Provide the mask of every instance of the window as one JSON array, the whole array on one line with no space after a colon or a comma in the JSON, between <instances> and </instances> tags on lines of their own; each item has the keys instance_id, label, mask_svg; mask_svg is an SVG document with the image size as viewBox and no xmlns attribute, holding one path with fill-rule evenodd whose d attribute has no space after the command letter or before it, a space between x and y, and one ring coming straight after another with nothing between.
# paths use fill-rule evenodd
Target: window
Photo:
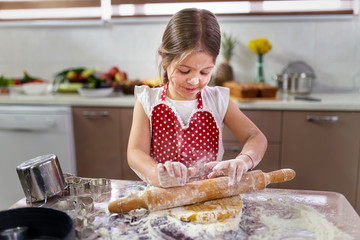
<instances>
[{"instance_id":1,"label":"window","mask_svg":"<svg viewBox=\"0 0 360 240\"><path fill-rule=\"evenodd\" d=\"M160 1L152 0L147 1L135 0L112 0L113 13L113 17L138 16L149 16L170 15L182 8L191 7L205 8L210 10L219 15L293 15L326 14L355 14L354 10L356 9L358 0L276 0L268 0L230 1L209 0L205 1L194 2L187 0L181 1ZM133 3L137 1L137 5Z\"/></svg>"},{"instance_id":2,"label":"window","mask_svg":"<svg viewBox=\"0 0 360 240\"><path fill-rule=\"evenodd\" d=\"M358 13L359 5L359 0L259 0L242 0L238 1L232 0L225 1L217 0L200 0L196 2L189 0L178 1L174 0L16 0L12 1L0 0L0 21L42 20L92 19L107 21L112 18L135 17L160 16L166 16L171 15L182 8L190 7L205 8L210 10L219 15L241 16L254 15L293 15L348 14L350 15Z\"/></svg>"},{"instance_id":3,"label":"window","mask_svg":"<svg viewBox=\"0 0 360 240\"><path fill-rule=\"evenodd\" d=\"M36 20L54 20L77 19L100 19L104 18L103 13L102 1L98 0L24 0L6 1L0 0L0 21ZM109 5L111 0L108 0Z\"/></svg>"}]
</instances>

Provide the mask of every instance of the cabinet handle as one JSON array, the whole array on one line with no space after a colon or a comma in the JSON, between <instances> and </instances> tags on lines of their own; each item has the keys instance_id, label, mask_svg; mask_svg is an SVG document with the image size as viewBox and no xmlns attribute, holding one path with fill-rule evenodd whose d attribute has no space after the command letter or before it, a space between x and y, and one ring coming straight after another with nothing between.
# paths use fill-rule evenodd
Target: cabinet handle
<instances>
[{"instance_id":1,"label":"cabinet handle","mask_svg":"<svg viewBox=\"0 0 360 240\"><path fill-rule=\"evenodd\" d=\"M83 111L82 114L85 118L105 118L109 117L109 113L106 111L97 112L95 111Z\"/></svg>"},{"instance_id":2,"label":"cabinet handle","mask_svg":"<svg viewBox=\"0 0 360 240\"><path fill-rule=\"evenodd\" d=\"M334 123L338 122L339 118L338 116L315 116L307 115L306 118L307 121L312 122L327 122Z\"/></svg>"}]
</instances>

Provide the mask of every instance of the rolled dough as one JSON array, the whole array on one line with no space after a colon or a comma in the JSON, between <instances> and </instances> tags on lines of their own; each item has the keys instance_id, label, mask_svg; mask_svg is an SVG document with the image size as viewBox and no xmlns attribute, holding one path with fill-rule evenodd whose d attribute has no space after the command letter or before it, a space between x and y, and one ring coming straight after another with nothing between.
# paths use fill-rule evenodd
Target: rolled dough
<instances>
[{"instance_id":1,"label":"rolled dough","mask_svg":"<svg viewBox=\"0 0 360 240\"><path fill-rule=\"evenodd\" d=\"M173 217L182 221L189 221L201 223L212 223L225 220L231 217L237 216L241 215L243 203L240 195L237 196L209 201L175 208L168 210L169 215Z\"/></svg>"}]
</instances>

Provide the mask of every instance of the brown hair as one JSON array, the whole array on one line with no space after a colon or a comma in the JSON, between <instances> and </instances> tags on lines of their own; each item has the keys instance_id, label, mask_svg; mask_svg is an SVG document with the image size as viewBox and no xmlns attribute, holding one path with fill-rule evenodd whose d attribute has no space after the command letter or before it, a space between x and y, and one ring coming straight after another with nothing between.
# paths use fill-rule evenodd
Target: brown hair
<instances>
[{"instance_id":1,"label":"brown hair","mask_svg":"<svg viewBox=\"0 0 360 240\"><path fill-rule=\"evenodd\" d=\"M173 60L177 59L179 63L194 51L205 52L209 54L213 57L215 62L220 50L221 34L219 25L215 15L211 12L205 9L187 8L176 13L170 20L167 25L162 38L162 43L158 50L158 52L162 59L159 68L161 73L163 70L163 81L168 83L168 74L166 70Z\"/></svg>"}]
</instances>

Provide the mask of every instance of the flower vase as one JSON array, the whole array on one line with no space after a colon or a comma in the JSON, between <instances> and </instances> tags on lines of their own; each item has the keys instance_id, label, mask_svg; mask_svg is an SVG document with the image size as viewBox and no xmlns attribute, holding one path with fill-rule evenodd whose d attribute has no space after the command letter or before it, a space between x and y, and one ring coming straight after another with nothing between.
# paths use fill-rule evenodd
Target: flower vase
<instances>
[{"instance_id":1,"label":"flower vase","mask_svg":"<svg viewBox=\"0 0 360 240\"><path fill-rule=\"evenodd\" d=\"M256 76L255 80L256 82L260 82L264 83L265 81L263 67L263 56L264 55L260 54L258 56L258 61L256 65Z\"/></svg>"}]
</instances>

